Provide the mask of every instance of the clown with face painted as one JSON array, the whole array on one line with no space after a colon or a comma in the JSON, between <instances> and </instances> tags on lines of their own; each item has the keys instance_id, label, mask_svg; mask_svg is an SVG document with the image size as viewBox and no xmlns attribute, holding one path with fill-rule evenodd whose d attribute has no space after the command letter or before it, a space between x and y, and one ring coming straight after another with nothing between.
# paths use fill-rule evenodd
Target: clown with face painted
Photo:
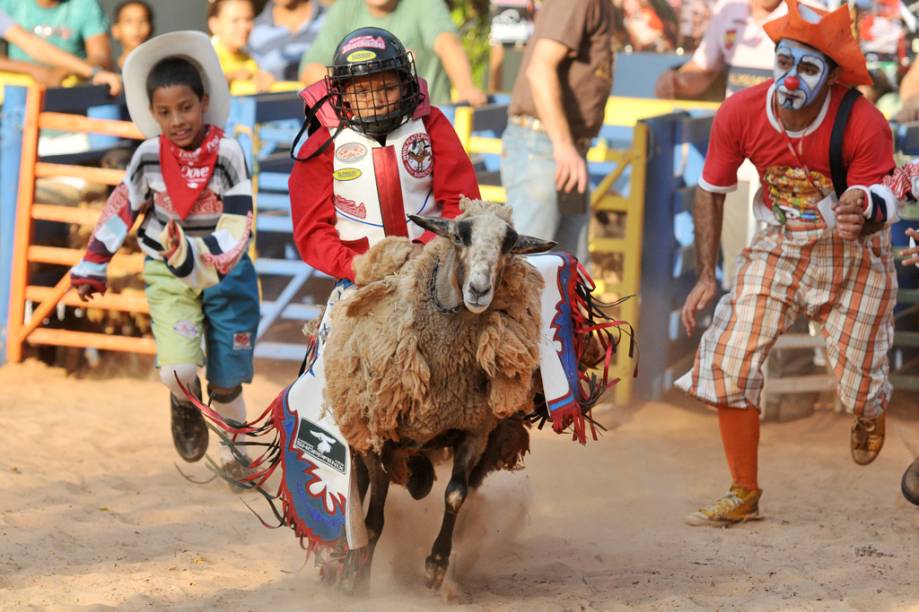
<instances>
[{"instance_id":1,"label":"clown with face painted","mask_svg":"<svg viewBox=\"0 0 919 612\"><path fill-rule=\"evenodd\" d=\"M780 106L787 109L798 110L813 103L824 88L835 64L828 56L816 49L792 40L781 40L776 47L774 78L777 101Z\"/></svg>"},{"instance_id":2,"label":"clown with face painted","mask_svg":"<svg viewBox=\"0 0 919 612\"><path fill-rule=\"evenodd\" d=\"M689 525L723 525L758 519L761 491L758 481L759 403L764 381L762 367L774 342L802 314L823 328L828 358L836 377L838 398L856 416L849 439L852 458L859 466L872 462L880 452L884 439L884 412L890 399L887 354L893 340L892 311L896 298L896 281L888 225L897 219L898 199L888 185L894 168L892 134L884 116L852 88L871 82L858 43L853 37L847 6L829 13L787 0L788 14L763 26L775 45L774 79L739 92L726 100L715 116L707 155L694 206L699 278L681 312L688 336L696 329L696 314L710 303L716 293L715 262L726 193L736 188L738 167L747 159L756 167L762 185L754 209L763 226L738 260L735 287L718 302L711 327L704 332L693 368L675 384L718 411L722 440L733 480L728 494L686 517ZM843 140L832 155L842 163L831 162L831 141L837 121Z\"/></svg>"}]
</instances>

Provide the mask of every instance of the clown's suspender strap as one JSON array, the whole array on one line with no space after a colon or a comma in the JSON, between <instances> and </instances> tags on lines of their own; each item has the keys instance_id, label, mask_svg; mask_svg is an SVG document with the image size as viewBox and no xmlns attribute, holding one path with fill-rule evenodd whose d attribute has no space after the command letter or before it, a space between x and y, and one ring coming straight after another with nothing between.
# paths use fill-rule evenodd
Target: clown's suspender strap
<instances>
[{"instance_id":1,"label":"clown's suspender strap","mask_svg":"<svg viewBox=\"0 0 919 612\"><path fill-rule=\"evenodd\" d=\"M841 197L847 188L847 174L843 156L843 143L845 130L852 107L861 94L856 88L850 88L844 95L839 107L832 129L829 148L829 156L832 181L837 197Z\"/></svg>"}]
</instances>

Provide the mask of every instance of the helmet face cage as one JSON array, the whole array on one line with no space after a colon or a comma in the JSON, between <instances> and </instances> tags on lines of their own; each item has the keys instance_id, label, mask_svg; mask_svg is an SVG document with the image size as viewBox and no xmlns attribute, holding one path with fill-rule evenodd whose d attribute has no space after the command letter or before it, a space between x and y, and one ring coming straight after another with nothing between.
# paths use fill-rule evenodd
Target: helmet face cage
<instances>
[{"instance_id":1,"label":"helmet face cage","mask_svg":"<svg viewBox=\"0 0 919 612\"><path fill-rule=\"evenodd\" d=\"M393 57L329 66L327 80L331 105L341 123L357 131L376 137L385 136L408 121L421 101L421 93L418 85L413 57L410 52L406 51ZM395 80L387 78L365 79L356 84L357 79L373 75L393 75Z\"/></svg>"}]
</instances>

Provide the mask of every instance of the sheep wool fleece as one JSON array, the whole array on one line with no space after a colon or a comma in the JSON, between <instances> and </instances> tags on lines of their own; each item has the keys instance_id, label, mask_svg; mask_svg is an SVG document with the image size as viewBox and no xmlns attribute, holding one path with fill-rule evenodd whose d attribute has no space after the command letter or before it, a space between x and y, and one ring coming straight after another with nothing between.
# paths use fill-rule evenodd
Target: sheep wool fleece
<instances>
[{"instance_id":1,"label":"sheep wool fleece","mask_svg":"<svg viewBox=\"0 0 919 612\"><path fill-rule=\"evenodd\" d=\"M307 489L317 497L302 500L303 506L291 508L312 534L332 533L343 528L349 550L359 548L365 544L367 539L360 502L356 490L356 478L352 477L349 440L342 432L334 417L332 408L324 399L326 384L324 349L335 305L355 292L355 287L349 281L341 281L332 292L316 334L314 360L304 372L282 395L286 433L290 448L298 451L288 458L284 468L285 482L309 474L311 480ZM539 298L540 314L538 357L532 365L538 364L550 414L580 409L579 403L577 359L573 348L574 336L569 289L579 273L577 261L568 254L554 253L524 257L542 279L544 287ZM303 469L296 469L289 459L294 459ZM303 511L308 504L310 511Z\"/></svg>"}]
</instances>

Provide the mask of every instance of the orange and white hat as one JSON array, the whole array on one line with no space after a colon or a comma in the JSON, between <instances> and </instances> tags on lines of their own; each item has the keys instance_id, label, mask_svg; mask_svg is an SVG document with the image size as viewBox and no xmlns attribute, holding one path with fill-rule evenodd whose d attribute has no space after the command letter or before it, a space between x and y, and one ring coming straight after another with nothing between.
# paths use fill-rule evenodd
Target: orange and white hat
<instances>
[{"instance_id":1,"label":"orange and white hat","mask_svg":"<svg viewBox=\"0 0 919 612\"><path fill-rule=\"evenodd\" d=\"M836 10L829 12L799 3L797 0L786 0L788 11L784 16L766 23L763 27L770 39L777 43L783 39L793 40L819 50L834 61L840 68L839 82L845 85L869 85L873 82L867 70L866 61L854 36L848 6L844 3Z\"/></svg>"}]
</instances>

